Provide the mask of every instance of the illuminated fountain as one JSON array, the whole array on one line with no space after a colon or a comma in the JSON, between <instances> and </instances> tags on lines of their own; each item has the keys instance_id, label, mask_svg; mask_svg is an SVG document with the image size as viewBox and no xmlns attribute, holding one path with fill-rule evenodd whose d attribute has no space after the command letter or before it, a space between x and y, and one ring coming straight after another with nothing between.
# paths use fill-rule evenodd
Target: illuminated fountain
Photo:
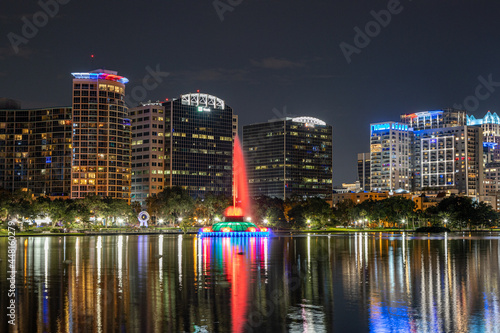
<instances>
[{"instance_id":1,"label":"illuminated fountain","mask_svg":"<svg viewBox=\"0 0 500 333\"><path fill-rule=\"evenodd\" d=\"M266 227L260 227L249 221L245 221L245 214L249 214L249 204L248 187L245 167L244 158L240 143L237 136L234 143L233 166L233 180L234 184L233 199L233 205L228 207L225 211L224 216L224 221L214 224L213 226L200 229L199 236L202 237L268 237L271 231Z\"/></svg>"}]
</instances>

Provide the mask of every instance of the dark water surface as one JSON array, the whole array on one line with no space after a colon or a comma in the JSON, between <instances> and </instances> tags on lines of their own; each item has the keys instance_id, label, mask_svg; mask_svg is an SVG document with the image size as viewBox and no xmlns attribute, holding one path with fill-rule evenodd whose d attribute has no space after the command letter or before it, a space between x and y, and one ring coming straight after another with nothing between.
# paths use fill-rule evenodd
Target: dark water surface
<instances>
[{"instance_id":1,"label":"dark water surface","mask_svg":"<svg viewBox=\"0 0 500 333\"><path fill-rule=\"evenodd\" d=\"M16 268L16 326L7 324L6 308L10 303L8 273L7 238L0 238L0 303L1 309L0 332L317 332L500 332L500 237L496 234L456 234L432 236L415 236L411 234L359 233L248 239L198 239L194 236L138 235L72 237L17 237Z\"/></svg>"}]
</instances>

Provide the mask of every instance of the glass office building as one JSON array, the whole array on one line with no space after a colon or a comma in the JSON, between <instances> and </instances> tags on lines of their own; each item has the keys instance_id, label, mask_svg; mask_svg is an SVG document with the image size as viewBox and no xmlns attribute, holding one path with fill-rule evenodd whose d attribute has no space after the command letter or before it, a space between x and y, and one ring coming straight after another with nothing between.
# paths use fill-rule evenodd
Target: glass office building
<instances>
[{"instance_id":1,"label":"glass office building","mask_svg":"<svg viewBox=\"0 0 500 333\"><path fill-rule=\"evenodd\" d=\"M71 167L71 138L72 132L71 107L60 107L33 109L21 109L13 103L2 103L4 108L0 107L0 187L13 192L17 190L30 191L36 196L44 195L55 198L66 198L70 197Z\"/></svg>"},{"instance_id":2,"label":"glass office building","mask_svg":"<svg viewBox=\"0 0 500 333\"><path fill-rule=\"evenodd\" d=\"M359 153L357 154L358 160L358 180L360 183L360 187L362 191L370 191L370 153Z\"/></svg>"},{"instance_id":3,"label":"glass office building","mask_svg":"<svg viewBox=\"0 0 500 333\"><path fill-rule=\"evenodd\" d=\"M234 117L232 108L227 105L224 100L212 95L197 92L181 95L180 98L164 102L165 114L165 131L163 136L165 144L165 153L163 162L165 166L164 175L164 186L180 186L185 189L194 197L202 197L207 193L232 195L232 168L234 123L237 127L237 117Z\"/></svg>"},{"instance_id":4,"label":"glass office building","mask_svg":"<svg viewBox=\"0 0 500 333\"><path fill-rule=\"evenodd\" d=\"M268 121L270 122L248 125L243 127L243 145L246 161L250 196L264 195L283 199L287 199L293 196L308 197L317 196L327 198L332 194L333 159L332 148L332 126L318 119L310 117L298 117Z\"/></svg>"}]
</instances>

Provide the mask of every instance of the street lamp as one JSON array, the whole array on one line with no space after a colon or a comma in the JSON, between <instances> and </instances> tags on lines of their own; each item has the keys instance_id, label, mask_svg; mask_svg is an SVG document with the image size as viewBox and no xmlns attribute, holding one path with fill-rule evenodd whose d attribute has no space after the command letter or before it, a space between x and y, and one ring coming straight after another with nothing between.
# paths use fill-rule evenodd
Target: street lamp
<instances>
[{"instance_id":1,"label":"street lamp","mask_svg":"<svg viewBox=\"0 0 500 333\"><path fill-rule=\"evenodd\" d=\"M251 222L251 217L247 217L247 221L250 222Z\"/></svg>"},{"instance_id":2,"label":"street lamp","mask_svg":"<svg viewBox=\"0 0 500 333\"><path fill-rule=\"evenodd\" d=\"M163 221L165 221L161 218L157 221L161 224L163 224Z\"/></svg>"},{"instance_id":3,"label":"street lamp","mask_svg":"<svg viewBox=\"0 0 500 333\"><path fill-rule=\"evenodd\" d=\"M444 226L446 229L447 225L447 220L445 217L444 222Z\"/></svg>"},{"instance_id":4,"label":"street lamp","mask_svg":"<svg viewBox=\"0 0 500 333\"><path fill-rule=\"evenodd\" d=\"M311 220L309 219L307 220L308 226L310 229L311 227Z\"/></svg>"},{"instance_id":5,"label":"street lamp","mask_svg":"<svg viewBox=\"0 0 500 333\"><path fill-rule=\"evenodd\" d=\"M266 219L263 220L264 224L266 224L266 225L270 222Z\"/></svg>"},{"instance_id":6,"label":"street lamp","mask_svg":"<svg viewBox=\"0 0 500 333\"><path fill-rule=\"evenodd\" d=\"M404 229L405 231L405 219L402 219L402 221Z\"/></svg>"}]
</instances>

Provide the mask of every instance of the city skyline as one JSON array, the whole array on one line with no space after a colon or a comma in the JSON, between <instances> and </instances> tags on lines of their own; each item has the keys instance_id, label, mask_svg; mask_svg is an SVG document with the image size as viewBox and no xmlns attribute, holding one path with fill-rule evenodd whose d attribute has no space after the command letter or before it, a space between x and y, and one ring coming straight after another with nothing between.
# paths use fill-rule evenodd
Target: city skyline
<instances>
[{"instance_id":1,"label":"city skyline","mask_svg":"<svg viewBox=\"0 0 500 333\"><path fill-rule=\"evenodd\" d=\"M384 23L390 19L376 13L387 13L390 1L361 4L346 1L304 5L302 2L288 2L285 8L279 3L236 1L225 11L216 9L212 1L197 6L180 1L147 3L120 3L120 17L112 25L109 14L116 10L114 3L86 2L59 0L47 22L41 21L36 33L23 37L23 26L43 9L37 2L20 1L1 4L4 37L0 44L2 96L22 100L25 108L70 105L68 73L104 67L117 70L131 80L127 91L140 87L145 76L161 72L142 101L163 99L199 89L216 96L223 96L239 114L241 125L289 115L310 115L333 125L334 142L345 142L343 145L334 145L334 184L356 179L356 153L368 150L368 124L396 118L398 114L451 107L475 96L476 87L484 81L500 81L500 74L496 70L500 23L493 18L500 4L468 1L446 4L431 1L401 1L392 9L390 21L377 28L375 16ZM500 111L500 95L494 85L480 94L489 98L477 99L480 103L471 114L482 116L487 110ZM366 46L359 39L355 45L356 30L364 32L367 26L373 29ZM357 49L349 57L349 64L341 46L347 44ZM152 20L152 13L162 13L169 19ZM25 39L17 39L17 54L8 35ZM363 119L362 127L352 119ZM107 37L113 36L113 46Z\"/></svg>"},{"instance_id":2,"label":"city skyline","mask_svg":"<svg viewBox=\"0 0 500 333\"><path fill-rule=\"evenodd\" d=\"M266 332L497 331L500 323L500 76L497 56L500 52L500 2L465 0L298 1L230 0L188 1L0 0L0 267L0 306L4 308L0 331L95 332Z\"/></svg>"}]
</instances>

